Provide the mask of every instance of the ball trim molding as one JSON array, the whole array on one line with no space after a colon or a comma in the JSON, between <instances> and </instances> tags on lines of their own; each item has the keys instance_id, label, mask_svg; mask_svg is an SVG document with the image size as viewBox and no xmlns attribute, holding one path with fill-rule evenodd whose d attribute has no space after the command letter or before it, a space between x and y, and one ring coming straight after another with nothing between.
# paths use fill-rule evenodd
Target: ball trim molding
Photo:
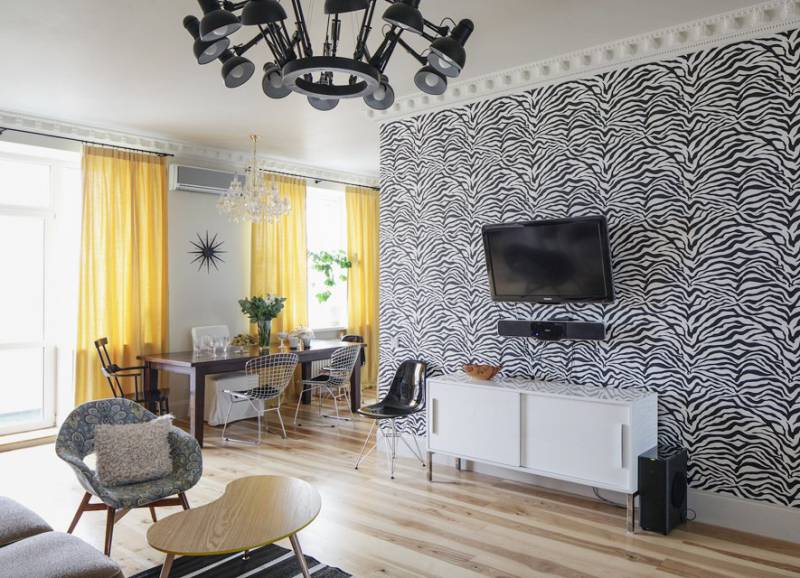
<instances>
[{"instance_id":1,"label":"ball trim molding","mask_svg":"<svg viewBox=\"0 0 800 578\"><path fill-rule=\"evenodd\" d=\"M524 92L536 87L594 75L613 69L673 57L713 45L722 45L793 28L800 27L800 0L772 0L764 3L598 46L531 63L468 80L452 83L448 93L433 97L420 93L398 98L392 108L382 111L366 110L367 117L382 123L400 119L440 109L463 105L504 95Z\"/></svg>"}]
</instances>

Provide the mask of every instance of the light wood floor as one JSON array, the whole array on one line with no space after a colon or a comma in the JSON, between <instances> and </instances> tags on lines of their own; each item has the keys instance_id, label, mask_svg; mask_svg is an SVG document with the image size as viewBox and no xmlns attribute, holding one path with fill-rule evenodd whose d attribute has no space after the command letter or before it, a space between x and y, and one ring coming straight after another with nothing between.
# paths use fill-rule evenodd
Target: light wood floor
<instances>
[{"instance_id":1,"label":"light wood floor","mask_svg":"<svg viewBox=\"0 0 800 578\"><path fill-rule=\"evenodd\" d=\"M302 427L287 426L289 440L282 440L273 427L260 447L222 445L217 427L205 430L208 447L204 451L204 477L188 494L191 504L198 505L220 496L227 482L243 476L262 474L291 475L307 480L320 490L323 506L319 518L299 536L306 553L358 576L503 577L610 577L769 578L800 576L800 546L693 523L667 537L645 534L628 535L624 529L624 510L592 500L440 466L436 467L434 484L427 483L424 469L411 459L402 461L396 480L388 480L384 461L373 456L356 472L352 466L370 424L366 421L338 424L334 429L311 410L301 416ZM58 460L51 445L0 453L0 493L14 498L39 512L55 529L65 530L83 493L70 469ZM145 533L151 522L147 510L133 511L116 526L112 555L129 575L163 562L162 555L146 546ZM101 549L105 515L86 512L75 533ZM254 423L240 422L235 431L255 434ZM285 407L284 420L290 425L292 412Z\"/></svg>"}]
</instances>

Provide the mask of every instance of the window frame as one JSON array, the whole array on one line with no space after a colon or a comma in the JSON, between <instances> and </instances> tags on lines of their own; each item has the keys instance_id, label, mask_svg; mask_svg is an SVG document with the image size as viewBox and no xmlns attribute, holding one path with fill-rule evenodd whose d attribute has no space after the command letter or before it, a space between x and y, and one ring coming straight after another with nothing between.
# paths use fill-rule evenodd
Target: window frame
<instances>
[{"instance_id":1,"label":"window frame","mask_svg":"<svg viewBox=\"0 0 800 578\"><path fill-rule=\"evenodd\" d=\"M42 323L41 340L33 341L0 342L0 350L8 351L41 346L43 367L42 402L42 419L0 426L0 435L12 435L54 427L57 423L59 400L58 386L63 376L59 376L60 350L58 343L59 330L50 322L55 314L56 308L53 302L59 285L54 269L58 253L58 239L57 217L63 212L67 191L63 190L66 171L80 169L80 154L54 150L51 157L46 153L44 148L19 145L20 151L16 152L10 147L0 148L0 160L45 166L49 167L48 206L28 206L3 204L0 198L0 216L29 217L41 219L43 223L44 247L42 279ZM31 151L36 149L36 154L25 150ZM70 375L69 384L73 383Z\"/></svg>"}]
</instances>

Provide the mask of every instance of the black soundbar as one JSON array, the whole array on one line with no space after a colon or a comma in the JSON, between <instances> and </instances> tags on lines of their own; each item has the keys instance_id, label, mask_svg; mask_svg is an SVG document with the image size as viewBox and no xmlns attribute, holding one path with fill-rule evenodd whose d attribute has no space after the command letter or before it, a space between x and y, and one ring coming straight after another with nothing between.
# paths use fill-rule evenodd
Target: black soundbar
<instances>
[{"instance_id":1,"label":"black soundbar","mask_svg":"<svg viewBox=\"0 0 800 578\"><path fill-rule=\"evenodd\" d=\"M568 340L605 340L605 327L604 323L590 322L562 321L556 320L544 321L499 320L498 325L498 336L534 338L547 341Z\"/></svg>"}]
</instances>

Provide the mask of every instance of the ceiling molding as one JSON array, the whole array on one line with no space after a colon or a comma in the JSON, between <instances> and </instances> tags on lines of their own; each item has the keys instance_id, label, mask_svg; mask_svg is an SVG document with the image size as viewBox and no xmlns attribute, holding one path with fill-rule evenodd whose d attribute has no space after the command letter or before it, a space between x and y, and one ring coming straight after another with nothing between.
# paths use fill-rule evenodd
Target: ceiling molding
<instances>
[{"instance_id":1,"label":"ceiling molding","mask_svg":"<svg viewBox=\"0 0 800 578\"><path fill-rule=\"evenodd\" d=\"M598 46L467 80L451 83L446 94L432 97L421 92L405 97L398 98L393 107L384 111L368 109L367 116L379 122L386 122L505 95L523 92L541 86L591 76L617 68L670 58L715 45L721 45L800 27L800 0L773 0L761 4Z\"/></svg>"},{"instance_id":2,"label":"ceiling molding","mask_svg":"<svg viewBox=\"0 0 800 578\"><path fill-rule=\"evenodd\" d=\"M173 155L181 162L210 163L234 166L246 166L250 161L252 153L245 150L231 150L205 147L188 143L116 130L105 129L0 110L0 127L41 133L45 135L91 141L107 145L134 148ZM326 169L267 155L258 155L259 164L263 169L295 174L312 179L326 180L344 182L371 187L379 187L379 178L374 175L357 174Z\"/></svg>"}]
</instances>

